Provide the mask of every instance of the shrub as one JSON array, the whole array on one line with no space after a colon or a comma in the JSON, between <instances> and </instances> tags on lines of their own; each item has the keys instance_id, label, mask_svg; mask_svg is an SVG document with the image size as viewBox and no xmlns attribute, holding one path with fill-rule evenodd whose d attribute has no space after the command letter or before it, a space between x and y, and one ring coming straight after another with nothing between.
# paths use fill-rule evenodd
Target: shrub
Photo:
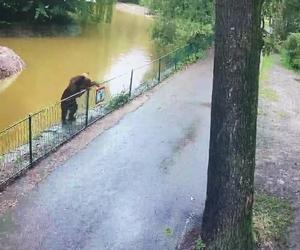
<instances>
[{"instance_id":1,"label":"shrub","mask_svg":"<svg viewBox=\"0 0 300 250\"><path fill-rule=\"evenodd\" d=\"M288 64L293 68L299 70L300 68L300 33L293 33L289 35L285 43L285 47Z\"/></svg>"},{"instance_id":2,"label":"shrub","mask_svg":"<svg viewBox=\"0 0 300 250\"><path fill-rule=\"evenodd\" d=\"M119 108L126 104L129 100L129 94L124 91L122 91L122 92L110 99L106 106L107 109L110 110L114 110Z\"/></svg>"}]
</instances>

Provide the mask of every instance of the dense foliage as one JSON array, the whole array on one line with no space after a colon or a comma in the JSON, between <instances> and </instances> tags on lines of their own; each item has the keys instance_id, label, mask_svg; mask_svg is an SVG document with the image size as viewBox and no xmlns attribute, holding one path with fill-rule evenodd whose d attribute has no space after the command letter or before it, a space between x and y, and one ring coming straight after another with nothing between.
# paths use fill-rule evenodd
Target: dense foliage
<instances>
[{"instance_id":1,"label":"dense foliage","mask_svg":"<svg viewBox=\"0 0 300 250\"><path fill-rule=\"evenodd\" d=\"M18 21L23 22L39 22L37 23L46 22L68 22L77 19L87 21L89 20L96 21L104 19L109 19L111 15L113 3L116 1L114 0L98 0L94 1L78 0L8 0L0 0L0 21L10 22L14 22Z\"/></svg>"},{"instance_id":2,"label":"dense foliage","mask_svg":"<svg viewBox=\"0 0 300 250\"><path fill-rule=\"evenodd\" d=\"M291 67L299 69L299 60L300 56L299 43L299 39L300 35L294 34L292 33L300 33L300 0L265 0L264 9L264 17L265 41L264 52L267 54L273 51L277 52L281 51L285 58L284 59Z\"/></svg>"},{"instance_id":3,"label":"dense foliage","mask_svg":"<svg viewBox=\"0 0 300 250\"><path fill-rule=\"evenodd\" d=\"M196 36L200 37L204 40L211 40L213 33L214 11L214 5L212 0L142 0L141 3L149 7L153 13L157 15L152 31L152 35L155 40L162 45L171 47L183 45L192 38Z\"/></svg>"},{"instance_id":4,"label":"dense foliage","mask_svg":"<svg viewBox=\"0 0 300 250\"><path fill-rule=\"evenodd\" d=\"M278 49L278 45L280 46L285 39L287 38L290 33L295 33L300 32L300 0L266 0L264 6L264 27L266 31L266 39L267 45L271 46L271 49Z\"/></svg>"},{"instance_id":5,"label":"dense foliage","mask_svg":"<svg viewBox=\"0 0 300 250\"><path fill-rule=\"evenodd\" d=\"M300 70L300 33L293 33L289 35L284 47L284 53L287 58L287 63L293 68L297 70Z\"/></svg>"},{"instance_id":6,"label":"dense foliage","mask_svg":"<svg viewBox=\"0 0 300 250\"><path fill-rule=\"evenodd\" d=\"M264 7L264 13L265 19L267 23L271 29L273 34L277 36L277 38L284 40L286 39L289 33L296 32L300 32L300 0L266 0Z\"/></svg>"}]
</instances>

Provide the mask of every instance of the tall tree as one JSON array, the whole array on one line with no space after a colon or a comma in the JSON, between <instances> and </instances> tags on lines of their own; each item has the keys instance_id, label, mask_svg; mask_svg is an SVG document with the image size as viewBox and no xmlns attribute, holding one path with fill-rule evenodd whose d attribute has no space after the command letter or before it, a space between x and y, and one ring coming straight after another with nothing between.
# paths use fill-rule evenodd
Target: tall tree
<instances>
[{"instance_id":1,"label":"tall tree","mask_svg":"<svg viewBox=\"0 0 300 250\"><path fill-rule=\"evenodd\" d=\"M256 136L256 130L260 53L262 45L261 30L261 14L262 0L216 0L216 23L214 77L213 86L209 160L208 173L207 196L202 226L202 236L209 249L249 250L254 248L252 232L252 209L253 203Z\"/></svg>"}]
</instances>

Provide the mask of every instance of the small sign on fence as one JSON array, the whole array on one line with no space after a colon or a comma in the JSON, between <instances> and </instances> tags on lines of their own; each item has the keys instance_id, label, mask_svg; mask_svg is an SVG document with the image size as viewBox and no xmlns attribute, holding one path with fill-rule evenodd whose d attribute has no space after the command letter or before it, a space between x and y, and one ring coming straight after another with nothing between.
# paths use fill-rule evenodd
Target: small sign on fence
<instances>
[{"instance_id":1,"label":"small sign on fence","mask_svg":"<svg viewBox=\"0 0 300 250\"><path fill-rule=\"evenodd\" d=\"M96 97L95 101L96 105L104 101L105 95L105 87L103 86L101 87L96 89Z\"/></svg>"}]
</instances>

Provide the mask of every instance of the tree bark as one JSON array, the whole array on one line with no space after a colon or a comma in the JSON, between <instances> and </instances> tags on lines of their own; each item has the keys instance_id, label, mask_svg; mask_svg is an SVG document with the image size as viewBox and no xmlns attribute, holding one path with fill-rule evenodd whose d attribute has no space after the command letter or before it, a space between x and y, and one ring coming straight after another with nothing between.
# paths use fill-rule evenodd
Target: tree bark
<instances>
[{"instance_id":1,"label":"tree bark","mask_svg":"<svg viewBox=\"0 0 300 250\"><path fill-rule=\"evenodd\" d=\"M260 29L262 0L216 0L216 26L214 76L212 102L211 127L208 174L207 197L202 226L202 238L207 244L208 249L247 250L255 248L252 233L252 212L253 200L256 139L256 128L260 55L262 44L261 27Z\"/></svg>"}]
</instances>

